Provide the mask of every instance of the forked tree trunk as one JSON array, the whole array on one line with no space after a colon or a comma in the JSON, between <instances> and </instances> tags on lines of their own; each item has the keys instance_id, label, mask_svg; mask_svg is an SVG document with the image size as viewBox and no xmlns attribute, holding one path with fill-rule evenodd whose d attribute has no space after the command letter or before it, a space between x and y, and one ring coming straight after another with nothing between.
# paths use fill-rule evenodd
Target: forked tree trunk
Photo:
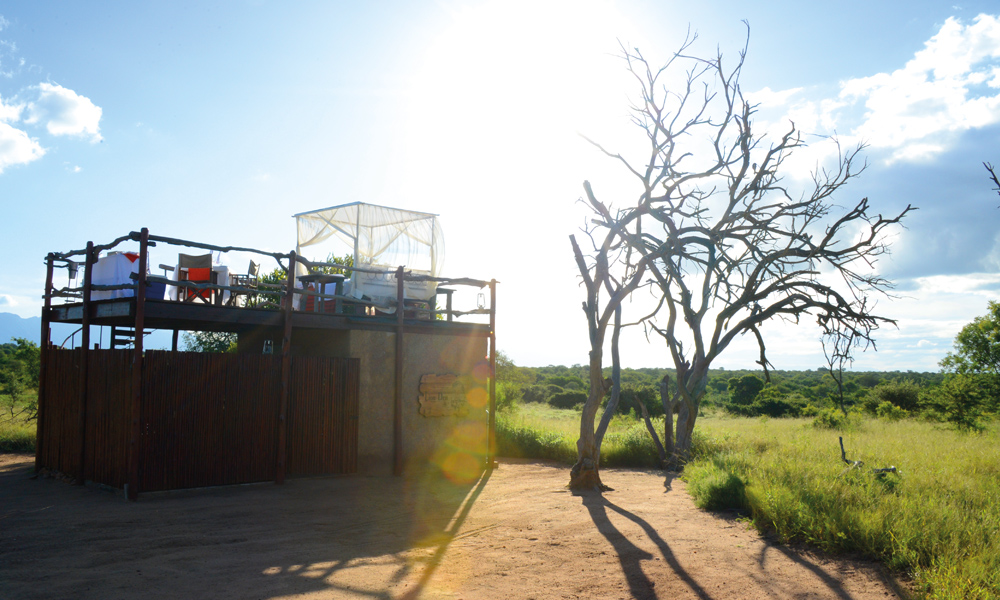
<instances>
[{"instance_id":1,"label":"forked tree trunk","mask_svg":"<svg viewBox=\"0 0 1000 600\"><path fill-rule=\"evenodd\" d=\"M661 400L664 410L664 438L663 442L665 458L664 468L671 470L676 469L675 458L676 452L673 427L674 427L674 419L675 401L669 397L669 378L665 375L660 383L659 388Z\"/></svg>"},{"instance_id":2,"label":"forked tree trunk","mask_svg":"<svg viewBox=\"0 0 1000 600\"><path fill-rule=\"evenodd\" d=\"M605 488L600 479L598 466L599 462L599 448L597 444L594 427L596 414L606 390L606 386L602 376L602 351L593 349L590 354L590 392L581 414L580 435L577 443L578 459L571 470L570 489L576 491L603 491Z\"/></svg>"},{"instance_id":3,"label":"forked tree trunk","mask_svg":"<svg viewBox=\"0 0 1000 600\"><path fill-rule=\"evenodd\" d=\"M682 402L677 423L676 433L675 456L678 462L677 466L680 467L690 458L690 453L692 442L692 436L697 416L697 408L693 407L687 402Z\"/></svg>"}]
</instances>

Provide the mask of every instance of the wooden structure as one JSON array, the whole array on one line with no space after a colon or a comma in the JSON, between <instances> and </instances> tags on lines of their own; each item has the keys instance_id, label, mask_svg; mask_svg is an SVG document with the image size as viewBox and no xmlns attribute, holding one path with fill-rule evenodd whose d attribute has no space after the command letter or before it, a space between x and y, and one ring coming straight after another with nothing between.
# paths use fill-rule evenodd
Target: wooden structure
<instances>
[{"instance_id":1,"label":"wooden structure","mask_svg":"<svg viewBox=\"0 0 1000 600\"><path fill-rule=\"evenodd\" d=\"M358 469L358 422L366 397L362 382L393 369L392 428L392 471L400 475L405 467L404 421L413 421L404 408L406 358L434 344L408 349L408 338L422 336L429 339L476 338L490 344L487 358L489 403L486 415L486 465L493 465L495 388L495 281L432 278L439 283L490 288L490 305L464 312L451 310L450 290L447 310L421 314L402 305L390 317L370 313L364 300L295 288L296 263L315 269L340 265L312 263L294 255L218 246L155 236L143 228L102 247L89 242L86 250L48 254L44 300L36 469L49 468L71 474L81 483L88 480L124 489L131 500L144 491L273 480L281 484L288 475L352 473ZM160 243L213 251L244 251L272 257L286 270L287 281L270 292L279 298L280 309L249 308L231 302L189 303L147 298L147 287L155 285L248 295L257 292L243 287L175 280L148 274L149 248ZM361 332L394 337L393 366L368 357L315 356L299 340L338 332ZM177 330L233 332L248 339L263 332L280 332L280 342L269 344L275 354L242 350L235 354L177 353ZM138 242L138 269L131 283L113 285L94 285L91 275L99 253L129 242ZM132 349L91 349L91 325L133 329ZM81 348L60 351L49 342L52 322L81 324ZM82 255L84 270L82 287L55 289L52 271L60 267L76 268ZM148 329L174 330L173 351L144 351L143 336ZM298 296L314 296L334 306L351 305L354 311L313 313L294 310ZM133 289L129 297L92 301L93 291ZM453 317L473 314L489 315L489 324L460 322ZM400 293L409 275L403 266L394 271Z\"/></svg>"}]
</instances>

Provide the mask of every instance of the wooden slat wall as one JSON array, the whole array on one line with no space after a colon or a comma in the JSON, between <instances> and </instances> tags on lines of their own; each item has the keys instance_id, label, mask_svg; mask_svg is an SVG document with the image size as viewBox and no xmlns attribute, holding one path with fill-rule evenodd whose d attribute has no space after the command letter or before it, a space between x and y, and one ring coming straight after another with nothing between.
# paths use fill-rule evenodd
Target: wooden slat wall
<instances>
[{"instance_id":1,"label":"wooden slat wall","mask_svg":"<svg viewBox=\"0 0 1000 600\"><path fill-rule=\"evenodd\" d=\"M141 417L140 492L265 481L275 479L278 407L280 388L280 357L264 355L209 354L149 350L145 352ZM359 359L297 357L292 360L287 447L289 474L312 475L356 472ZM126 481L130 422L130 394L131 350L91 350L89 368L86 479L121 488ZM43 466L76 476L79 468L79 350L53 350L46 372L46 421Z\"/></svg>"},{"instance_id":2,"label":"wooden slat wall","mask_svg":"<svg viewBox=\"0 0 1000 600\"><path fill-rule=\"evenodd\" d=\"M78 350L54 350L48 352L49 362L45 371L46 381L45 421L43 449L42 466L60 471L69 475L75 476L78 468L78 428L72 424L79 414L80 354Z\"/></svg>"},{"instance_id":3,"label":"wooden slat wall","mask_svg":"<svg viewBox=\"0 0 1000 600\"><path fill-rule=\"evenodd\" d=\"M357 469L357 440L359 361L355 359L333 359L314 357L299 357L293 359L288 411L289 436L287 443L288 474L293 475L310 475L340 473L355 473Z\"/></svg>"},{"instance_id":4,"label":"wooden slat wall","mask_svg":"<svg viewBox=\"0 0 1000 600\"><path fill-rule=\"evenodd\" d=\"M120 488L124 486L128 462L129 426L131 419L131 369L133 358L132 350L90 350L88 367L89 375L86 443L87 463L85 479Z\"/></svg>"}]
</instances>

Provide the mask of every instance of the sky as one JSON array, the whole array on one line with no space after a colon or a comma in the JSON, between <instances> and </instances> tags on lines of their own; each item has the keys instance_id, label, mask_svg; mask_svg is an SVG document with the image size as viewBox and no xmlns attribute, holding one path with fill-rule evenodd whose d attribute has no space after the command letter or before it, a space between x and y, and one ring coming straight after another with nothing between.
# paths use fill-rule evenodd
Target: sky
<instances>
[{"instance_id":1,"label":"sky","mask_svg":"<svg viewBox=\"0 0 1000 600\"><path fill-rule=\"evenodd\" d=\"M878 331L877 350L858 354L853 369L935 371L958 331L1000 294L1000 202L981 163L1000 160L1000 10L995 3L907 1L818 3L642 0L606 1L256 2L62 3L7 2L0 9L0 248L0 312L39 316L46 254L106 242L146 226L156 235L287 252L295 247L294 213L357 201L439 213L446 237L445 275L498 280L497 345L520 365L585 364L589 347L579 282L568 239L585 224L582 182L588 179L604 200L623 206L639 194L620 166L599 153L580 134L625 153L643 139L627 115L635 89L617 55L620 45L639 48L653 64L664 62L689 30L698 34L694 52L733 61L750 36L741 89L758 105L758 128L777 132L793 120L810 144L788 162L788 182L805 182L811 169L829 158L829 136L836 135L845 147L864 141L869 168L840 192L834 203L846 207L867 196L876 212L889 215L910 204L920 209L908 216L876 270L896 283L895 295L878 300L877 312L898 324ZM800 324L770 323L761 329L777 369L813 369L825 365L816 327L806 318ZM665 345L634 328L623 336L623 364L632 367L670 367ZM752 340L740 340L714 363L729 369L754 367L757 352ZM245 256L225 256L235 272L245 271ZM175 258L153 255L152 265Z\"/></svg>"}]
</instances>

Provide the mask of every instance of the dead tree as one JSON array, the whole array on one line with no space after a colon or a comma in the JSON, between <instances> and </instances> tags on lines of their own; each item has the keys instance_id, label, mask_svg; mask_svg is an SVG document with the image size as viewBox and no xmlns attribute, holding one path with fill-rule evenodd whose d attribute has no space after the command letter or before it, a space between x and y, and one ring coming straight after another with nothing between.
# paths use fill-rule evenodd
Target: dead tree
<instances>
[{"instance_id":1,"label":"dead tree","mask_svg":"<svg viewBox=\"0 0 1000 600\"><path fill-rule=\"evenodd\" d=\"M843 415L847 415L844 399L844 368L853 363L853 351L861 346L862 340L858 338L858 334L855 330L843 327L839 322L834 321L829 323L829 329L825 330L821 338L822 347L827 366L827 372L837 386L837 394L836 398Z\"/></svg>"},{"instance_id":2,"label":"dead tree","mask_svg":"<svg viewBox=\"0 0 1000 600\"><path fill-rule=\"evenodd\" d=\"M1000 180L997 175L995 171L994 166L990 163L984 161L983 165L989 173L990 179L994 185L993 191L995 191L1000 195Z\"/></svg>"},{"instance_id":3,"label":"dead tree","mask_svg":"<svg viewBox=\"0 0 1000 600\"><path fill-rule=\"evenodd\" d=\"M617 340L621 325L621 303L642 283L645 265L633 265L629 263L630 250L624 248L617 231L613 228L600 241L594 237L590 229L584 228L592 244L589 262L572 234L570 240L586 293L583 309L587 319L590 343L589 362L589 394L581 413L580 434L577 444L578 458L571 470L570 488L576 491L601 491L606 489L599 476L600 445L610 417L614 410L620 390L620 366L617 355ZM603 353L607 330L614 316L613 339L614 370L612 378L605 379L603 375ZM600 427L595 432L595 419L602 400L610 390L613 396ZM588 182L584 182L590 207L599 214L610 214L602 204L594 199Z\"/></svg>"},{"instance_id":4,"label":"dead tree","mask_svg":"<svg viewBox=\"0 0 1000 600\"><path fill-rule=\"evenodd\" d=\"M689 453L700 402L705 393L710 365L739 337L751 334L759 347L759 363L768 377L769 361L760 327L776 320L796 322L808 314L827 329L835 325L854 331L860 343L871 344L876 328L893 320L874 314L870 295L888 292L892 284L874 271L875 259L888 251L887 234L912 208L887 218L873 214L867 197L842 209L834 204L834 195L865 169L860 146L841 154L833 169L817 169L805 191L793 191L781 178L782 167L792 151L803 145L798 130L791 122L785 134L769 143L753 129L755 107L743 97L739 82L746 52L745 46L731 69L724 68L722 53L708 59L688 54L697 36L690 36L661 69L652 67L638 50L622 48L622 56L642 95L631 107L632 120L647 137L647 152L629 159L591 141L600 151L622 164L638 183L636 197L624 199L614 212L587 187L588 205L594 208L594 235L604 234L632 249L634 263L643 265L659 304L646 323L665 340L676 371L679 406L674 445L675 459L682 463Z\"/></svg>"}]
</instances>

